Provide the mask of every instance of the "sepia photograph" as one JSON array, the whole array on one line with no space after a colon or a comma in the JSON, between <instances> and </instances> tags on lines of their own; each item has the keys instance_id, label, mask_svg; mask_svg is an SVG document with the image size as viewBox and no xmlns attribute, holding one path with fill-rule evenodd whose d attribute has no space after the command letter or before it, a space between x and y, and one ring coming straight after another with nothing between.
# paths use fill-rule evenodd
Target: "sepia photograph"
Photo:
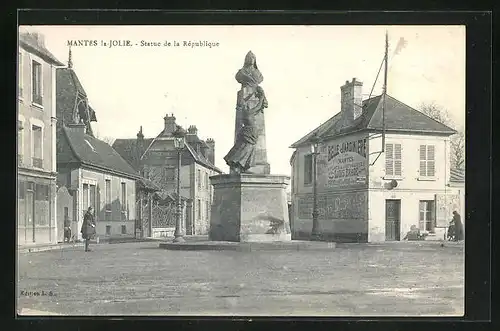
<instances>
[{"instance_id":1,"label":"sepia photograph","mask_svg":"<svg viewBox=\"0 0 500 331\"><path fill-rule=\"evenodd\" d=\"M252 316L434 317L465 316L465 235L467 224L465 184L466 162L466 27L457 25L20 25L18 30L17 81L17 219L16 311L19 316Z\"/></svg>"}]
</instances>

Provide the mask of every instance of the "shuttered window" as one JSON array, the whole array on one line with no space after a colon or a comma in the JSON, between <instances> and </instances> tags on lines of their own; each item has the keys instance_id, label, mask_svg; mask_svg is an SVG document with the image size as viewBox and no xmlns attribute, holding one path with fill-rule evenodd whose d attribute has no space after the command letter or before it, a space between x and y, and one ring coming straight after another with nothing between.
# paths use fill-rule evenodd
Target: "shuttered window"
<instances>
[{"instance_id":1,"label":"shuttered window","mask_svg":"<svg viewBox=\"0 0 500 331\"><path fill-rule=\"evenodd\" d=\"M435 145L420 145L419 153L420 157L420 166L419 175L422 177L435 177Z\"/></svg>"},{"instance_id":2,"label":"shuttered window","mask_svg":"<svg viewBox=\"0 0 500 331\"><path fill-rule=\"evenodd\" d=\"M385 171L386 176L402 176L402 151L401 144L386 144L385 149L386 162Z\"/></svg>"}]
</instances>

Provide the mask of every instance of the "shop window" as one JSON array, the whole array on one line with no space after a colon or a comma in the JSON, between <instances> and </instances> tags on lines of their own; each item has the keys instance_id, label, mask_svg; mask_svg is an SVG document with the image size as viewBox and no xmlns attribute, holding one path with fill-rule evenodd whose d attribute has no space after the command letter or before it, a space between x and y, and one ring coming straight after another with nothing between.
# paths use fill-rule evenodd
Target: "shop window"
<instances>
[{"instance_id":1,"label":"shop window","mask_svg":"<svg viewBox=\"0 0 500 331\"><path fill-rule=\"evenodd\" d=\"M49 206L50 208L49 199L49 186L44 184L36 184L34 193L35 197L35 204L34 217L36 226L45 226L49 225Z\"/></svg>"}]
</instances>

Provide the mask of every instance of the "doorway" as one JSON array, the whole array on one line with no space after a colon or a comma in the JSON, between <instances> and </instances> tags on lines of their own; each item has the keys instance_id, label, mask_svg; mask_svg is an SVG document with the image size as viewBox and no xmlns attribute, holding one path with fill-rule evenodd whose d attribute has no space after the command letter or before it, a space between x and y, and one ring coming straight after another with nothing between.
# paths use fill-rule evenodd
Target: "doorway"
<instances>
[{"instance_id":1,"label":"doorway","mask_svg":"<svg viewBox=\"0 0 500 331\"><path fill-rule=\"evenodd\" d=\"M385 207L386 214L385 227L385 241L400 241L400 232L401 210L401 200L386 200Z\"/></svg>"},{"instance_id":2,"label":"doorway","mask_svg":"<svg viewBox=\"0 0 500 331\"><path fill-rule=\"evenodd\" d=\"M34 210L35 206L34 199L34 192L32 189L32 185L28 185L28 188L26 192L26 202L25 235L25 243L33 242L34 244L36 241L35 222L34 217L35 213Z\"/></svg>"}]
</instances>

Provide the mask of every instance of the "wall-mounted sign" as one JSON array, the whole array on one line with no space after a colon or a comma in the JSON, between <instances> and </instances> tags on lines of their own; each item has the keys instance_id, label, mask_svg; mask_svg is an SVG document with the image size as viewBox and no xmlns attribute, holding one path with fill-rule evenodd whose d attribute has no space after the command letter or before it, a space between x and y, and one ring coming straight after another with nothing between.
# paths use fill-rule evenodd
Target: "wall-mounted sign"
<instances>
[{"instance_id":1,"label":"wall-mounted sign","mask_svg":"<svg viewBox=\"0 0 500 331\"><path fill-rule=\"evenodd\" d=\"M461 210L460 196L456 194L435 194L436 212L436 225L439 227L447 227L453 216L453 211L456 210L459 214Z\"/></svg>"},{"instance_id":2,"label":"wall-mounted sign","mask_svg":"<svg viewBox=\"0 0 500 331\"><path fill-rule=\"evenodd\" d=\"M366 192L358 192L354 193L345 193L322 195L317 196L317 203L319 215L319 219L327 220L340 219L364 219L366 216L367 201L366 196ZM311 194L307 196L298 197L298 217L302 219L312 219L313 203L313 198Z\"/></svg>"},{"instance_id":3,"label":"wall-mounted sign","mask_svg":"<svg viewBox=\"0 0 500 331\"><path fill-rule=\"evenodd\" d=\"M366 181L361 179L366 178L367 158L366 160L367 145L366 147L367 139L363 138L339 143L327 144L319 158L318 163L318 173L321 180L326 188L348 187L364 185Z\"/></svg>"}]
</instances>

